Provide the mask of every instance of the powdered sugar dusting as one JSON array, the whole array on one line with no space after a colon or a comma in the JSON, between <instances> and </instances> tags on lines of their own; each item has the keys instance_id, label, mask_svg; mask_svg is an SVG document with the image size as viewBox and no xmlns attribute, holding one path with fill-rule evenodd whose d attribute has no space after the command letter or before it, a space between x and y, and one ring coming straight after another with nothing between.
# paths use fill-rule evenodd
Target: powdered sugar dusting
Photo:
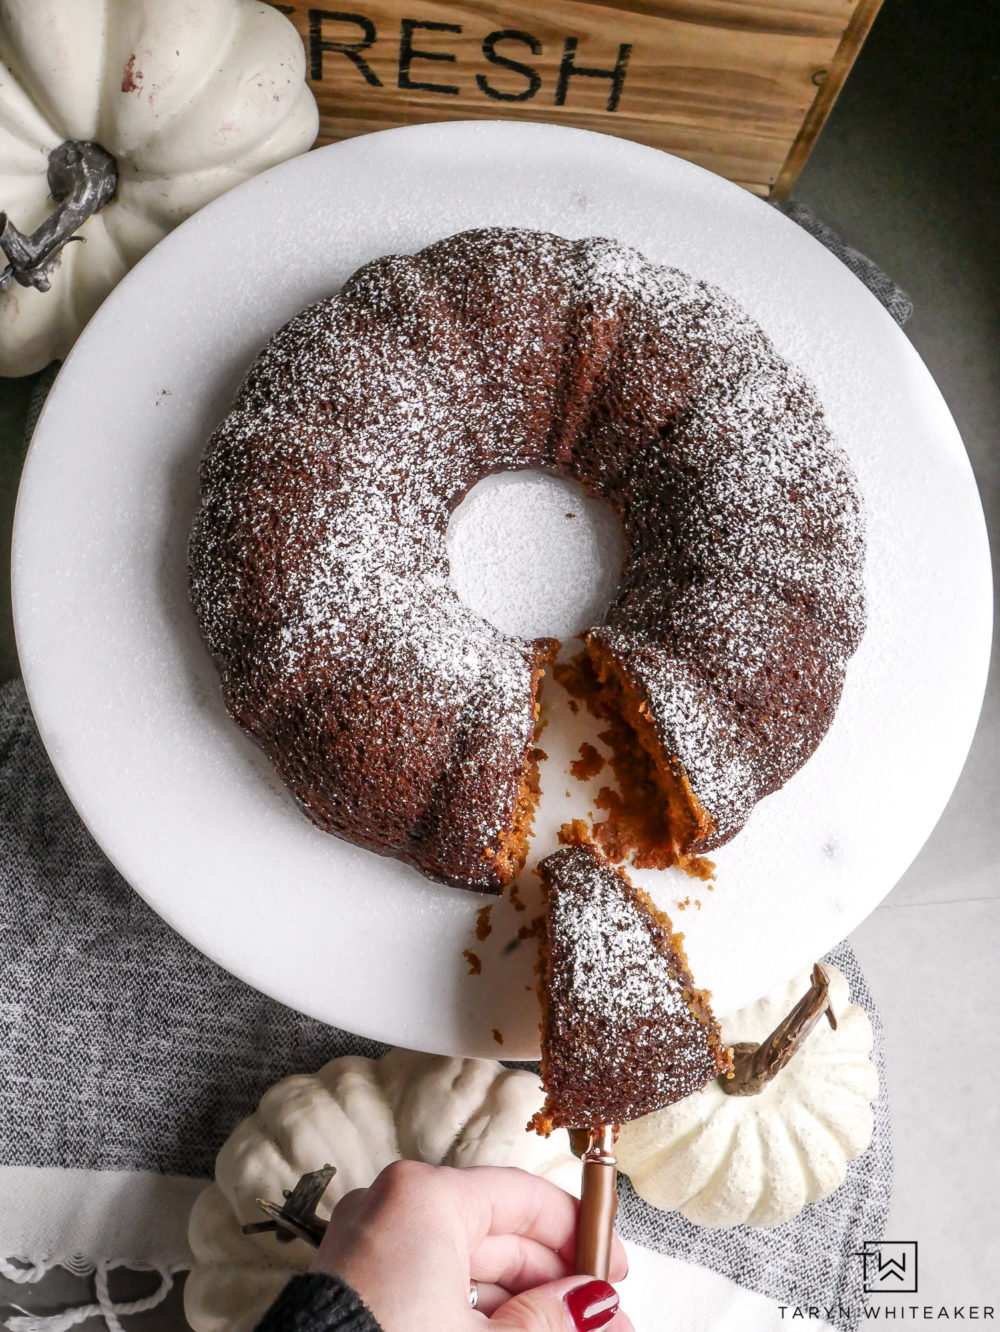
<instances>
[{"instance_id":1,"label":"powdered sugar dusting","mask_svg":"<svg viewBox=\"0 0 1000 1332\"><path fill-rule=\"evenodd\" d=\"M641 407L629 416L631 476L649 479L638 503L623 510L631 560L621 593L595 637L648 695L652 717L667 755L677 760L714 823L713 846L740 829L757 799L778 788L812 753L831 723L848 661L864 632L864 520L856 483L845 454L829 433L815 394L803 377L780 358L758 326L725 294L675 271L649 266L636 300L657 344L671 348L675 376L650 374L650 355L620 355L614 366L618 396Z\"/></svg>"},{"instance_id":2,"label":"powdered sugar dusting","mask_svg":"<svg viewBox=\"0 0 1000 1332\"><path fill-rule=\"evenodd\" d=\"M612 1041L624 1040L635 1021L656 1021L669 1014L675 1017L687 1009L666 955L654 951L649 925L613 879L602 875L580 856L560 867L560 881L551 903L551 929L566 942L566 989L569 1005L584 1021L598 1015L609 1014L608 1033Z\"/></svg>"}]
</instances>

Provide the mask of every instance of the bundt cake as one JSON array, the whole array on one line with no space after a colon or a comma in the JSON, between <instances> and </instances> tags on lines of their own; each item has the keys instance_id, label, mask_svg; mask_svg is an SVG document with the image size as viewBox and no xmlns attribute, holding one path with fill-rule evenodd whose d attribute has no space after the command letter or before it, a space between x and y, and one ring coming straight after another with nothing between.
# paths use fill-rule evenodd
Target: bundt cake
<instances>
[{"instance_id":1,"label":"bundt cake","mask_svg":"<svg viewBox=\"0 0 1000 1332\"><path fill-rule=\"evenodd\" d=\"M682 947L682 936L674 935L668 919L591 845L558 850L540 863L546 898L546 934L541 956L542 1076L547 1101L531 1123L543 1135L558 1127L589 1129L627 1122L681 1099L732 1068L732 1060L710 1008L708 994L695 988Z\"/></svg>"},{"instance_id":2,"label":"bundt cake","mask_svg":"<svg viewBox=\"0 0 1000 1332\"><path fill-rule=\"evenodd\" d=\"M533 752L539 683L555 644L515 640L464 606L450 586L445 534L452 511L476 482L490 473L531 467L574 478L609 504L621 521L627 550L621 586L604 622L588 631L585 645L610 707L621 715L665 809L678 855L710 849L738 832L758 799L777 788L811 755L830 724L864 621L862 512L850 466L830 435L814 391L776 352L762 330L724 293L608 239L569 240L528 230L486 229L454 235L417 253L380 258L358 270L337 295L309 307L268 341L206 450L190 550L190 588L201 631L219 667L227 709L267 753L309 816L321 827L453 883L496 892L523 864L538 785Z\"/></svg>"}]
</instances>

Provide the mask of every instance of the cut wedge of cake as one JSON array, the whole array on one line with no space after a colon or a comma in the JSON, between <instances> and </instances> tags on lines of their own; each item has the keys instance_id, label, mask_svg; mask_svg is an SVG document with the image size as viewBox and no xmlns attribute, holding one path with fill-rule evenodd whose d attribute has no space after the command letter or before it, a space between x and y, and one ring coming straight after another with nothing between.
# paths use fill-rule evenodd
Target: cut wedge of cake
<instances>
[{"instance_id":1,"label":"cut wedge of cake","mask_svg":"<svg viewBox=\"0 0 1000 1332\"><path fill-rule=\"evenodd\" d=\"M589 1129L628 1121L680 1100L717 1076L731 1072L731 1057L709 1006L709 993L696 989L682 947L682 936L673 933L670 921L622 871L610 865L594 847L582 844L557 851L539 865L546 892L546 936L539 970L542 1005L542 1075L547 1102L531 1124L544 1135L556 1127Z\"/></svg>"}]
</instances>

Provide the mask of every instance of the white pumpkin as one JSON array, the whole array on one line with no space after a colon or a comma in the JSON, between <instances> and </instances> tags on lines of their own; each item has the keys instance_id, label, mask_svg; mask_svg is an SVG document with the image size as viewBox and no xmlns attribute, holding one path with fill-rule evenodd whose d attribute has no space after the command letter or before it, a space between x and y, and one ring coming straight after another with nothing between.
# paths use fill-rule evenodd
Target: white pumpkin
<instances>
[{"instance_id":1,"label":"white pumpkin","mask_svg":"<svg viewBox=\"0 0 1000 1332\"><path fill-rule=\"evenodd\" d=\"M0 206L20 232L30 234L53 208L47 175L50 153L65 141L97 141L116 161L119 182L113 201L85 221L79 233L87 242L66 245L47 292L12 282L0 296L0 375L28 374L65 355L81 328L117 281L164 234L212 198L267 167L307 149L316 137L318 117L314 98L305 83L305 53L296 29L278 10L257 0L4 0L0 20Z\"/></svg>"},{"instance_id":2,"label":"white pumpkin","mask_svg":"<svg viewBox=\"0 0 1000 1332\"><path fill-rule=\"evenodd\" d=\"M505 1068L495 1061L449 1058L393 1050L377 1061L359 1057L336 1058L314 1075L290 1076L266 1092L256 1112L238 1126L218 1154L215 1181L197 1199L189 1223L189 1239L196 1261L185 1287L185 1312L194 1332L250 1332L292 1273L307 1269L314 1252L303 1240L280 1243L272 1232L243 1236L240 1226L263 1220L256 1198L281 1202L284 1190L293 1188L301 1176L329 1163L337 1167L318 1212L326 1219L338 1199L353 1188L369 1186L384 1167L399 1158L456 1166L515 1165L532 1172L578 1194L582 1169L563 1130L546 1139L525 1130L542 1097L537 1075Z\"/></svg>"},{"instance_id":3,"label":"white pumpkin","mask_svg":"<svg viewBox=\"0 0 1000 1332\"><path fill-rule=\"evenodd\" d=\"M728 1096L715 1079L699 1092L670 1107L622 1126L617 1148L620 1169L629 1175L638 1194L659 1209L680 1211L688 1220L705 1227L776 1226L797 1214L805 1204L828 1196L844 1181L847 1162L866 1150L873 1132L872 1103L878 1093L878 1074L871 1060L872 1028L866 1013L850 1001L847 980L828 964L830 1006L837 1019L836 1031L821 1020L786 1065L756 1095ZM808 973L720 1023L726 1042L764 1042L810 986Z\"/></svg>"}]
</instances>

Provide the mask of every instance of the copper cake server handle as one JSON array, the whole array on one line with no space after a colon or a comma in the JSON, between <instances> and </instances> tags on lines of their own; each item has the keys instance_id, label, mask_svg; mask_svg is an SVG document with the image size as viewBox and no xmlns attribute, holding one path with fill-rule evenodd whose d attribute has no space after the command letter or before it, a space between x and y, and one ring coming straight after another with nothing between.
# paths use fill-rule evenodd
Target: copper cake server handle
<instances>
[{"instance_id":1,"label":"copper cake server handle","mask_svg":"<svg viewBox=\"0 0 1000 1332\"><path fill-rule=\"evenodd\" d=\"M605 1125L586 1132L586 1146L581 1155L583 1174L578 1220L575 1265L575 1274L588 1275L607 1281L609 1276L614 1222L617 1210L617 1161L614 1152L617 1125Z\"/></svg>"}]
</instances>

